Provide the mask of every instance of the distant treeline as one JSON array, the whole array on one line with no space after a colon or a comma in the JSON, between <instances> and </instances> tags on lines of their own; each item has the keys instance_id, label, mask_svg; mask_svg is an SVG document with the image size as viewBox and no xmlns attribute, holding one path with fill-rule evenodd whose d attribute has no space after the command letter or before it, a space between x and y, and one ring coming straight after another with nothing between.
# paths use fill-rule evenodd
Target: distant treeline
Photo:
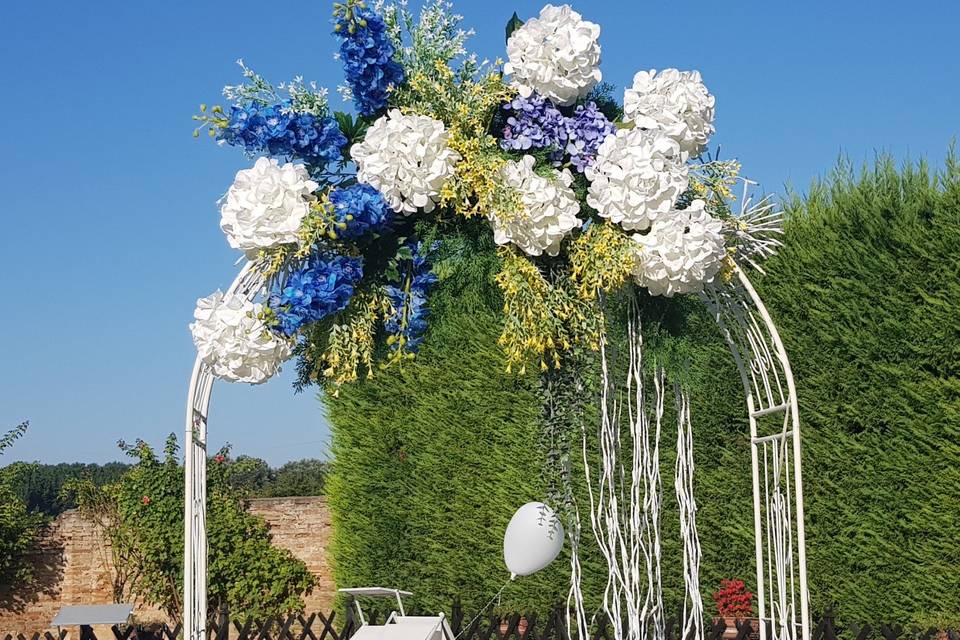
<instances>
[{"instance_id":1,"label":"distant treeline","mask_svg":"<svg viewBox=\"0 0 960 640\"><path fill-rule=\"evenodd\" d=\"M64 511L76 507L73 497L65 494L62 489L66 482L75 478L90 478L97 486L118 482L131 465L119 462L112 462L104 464L82 463L41 464L16 462L8 466L11 488L23 501L30 511L55 517ZM272 497L320 495L324 493L324 483L328 468L328 462L315 459L306 459L289 462L277 468L270 467L264 460L248 456L241 456L227 463L232 467L229 475L231 483L251 497Z\"/></svg>"}]
</instances>

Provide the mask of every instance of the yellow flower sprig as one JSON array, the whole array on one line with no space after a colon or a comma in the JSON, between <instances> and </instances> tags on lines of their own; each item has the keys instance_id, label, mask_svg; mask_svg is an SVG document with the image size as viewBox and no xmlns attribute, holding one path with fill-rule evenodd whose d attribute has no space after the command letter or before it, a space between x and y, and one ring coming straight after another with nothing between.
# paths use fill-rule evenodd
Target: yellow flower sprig
<instances>
[{"instance_id":1,"label":"yellow flower sprig","mask_svg":"<svg viewBox=\"0 0 960 640\"><path fill-rule=\"evenodd\" d=\"M218 105L214 105L209 111L206 104L200 104L199 108L200 113L191 117L192 119L200 123L197 128L193 131L193 137L199 137L202 130L206 127L209 137L216 137L218 133L229 125L229 119L222 107Z\"/></svg>"},{"instance_id":2,"label":"yellow flower sprig","mask_svg":"<svg viewBox=\"0 0 960 640\"><path fill-rule=\"evenodd\" d=\"M580 299L568 278L559 277L555 283L550 283L537 266L526 257L507 247L502 247L499 252L503 263L495 279L504 296L504 325L498 342L505 352L508 373L516 366L520 375L525 374L527 363L538 363L541 371L561 367L561 356L575 344L582 344L596 350L599 346L601 321L597 306Z\"/></svg>"},{"instance_id":3,"label":"yellow flower sprig","mask_svg":"<svg viewBox=\"0 0 960 640\"><path fill-rule=\"evenodd\" d=\"M725 217L730 213L730 203L736 199L733 189L740 176L741 164L736 160L712 160L694 168L691 174L689 187L694 197L705 200L711 212L715 212Z\"/></svg>"},{"instance_id":4,"label":"yellow flower sprig","mask_svg":"<svg viewBox=\"0 0 960 640\"><path fill-rule=\"evenodd\" d=\"M336 240L340 231L347 229L347 222L338 221L335 215L334 206L328 199L329 191L323 193L320 197L312 202L310 206L310 214L304 218L298 231L298 237L301 245L296 255L300 258L306 257L310 252L313 245L322 240ZM346 221L352 220L352 216L346 215Z\"/></svg>"},{"instance_id":5,"label":"yellow flower sprig","mask_svg":"<svg viewBox=\"0 0 960 640\"><path fill-rule=\"evenodd\" d=\"M334 324L331 328L328 336L326 348L321 356L323 376L331 385L331 395L336 396L340 387L344 384L357 381L364 370L366 379L374 378L373 362L377 327L389 311L389 301L380 289L369 292L357 294L351 302L351 309L345 322Z\"/></svg>"},{"instance_id":6,"label":"yellow flower sprig","mask_svg":"<svg viewBox=\"0 0 960 640\"><path fill-rule=\"evenodd\" d=\"M571 268L571 279L575 282L577 294L583 301L594 301L599 293L608 293L622 287L632 275L637 259L638 245L626 234L613 224L606 222L594 222L587 231L570 244L569 256Z\"/></svg>"}]
</instances>

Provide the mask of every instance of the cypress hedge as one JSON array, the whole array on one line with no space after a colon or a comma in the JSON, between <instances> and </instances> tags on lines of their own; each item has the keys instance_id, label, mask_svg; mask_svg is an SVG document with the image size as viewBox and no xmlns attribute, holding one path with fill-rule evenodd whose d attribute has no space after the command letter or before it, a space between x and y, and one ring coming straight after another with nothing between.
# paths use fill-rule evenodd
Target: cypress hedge
<instances>
[{"instance_id":1,"label":"cypress hedge","mask_svg":"<svg viewBox=\"0 0 960 640\"><path fill-rule=\"evenodd\" d=\"M814 185L806 199L794 198L789 206L785 248L769 264L769 277L760 283L761 294L772 309L793 363L804 429L804 466L807 504L809 572L814 607L835 605L841 618L957 625L960 621L960 324L960 169L952 150L942 171L933 174L923 162L899 170L884 156L858 176L845 162L826 181Z\"/></svg>"},{"instance_id":2,"label":"cypress hedge","mask_svg":"<svg viewBox=\"0 0 960 640\"><path fill-rule=\"evenodd\" d=\"M885 158L857 178L846 164L787 205L786 246L755 281L780 330L795 370L803 424L809 573L813 609L834 606L843 621L882 620L939 625L960 623L960 414L960 314L960 171L951 153L944 170L933 176L923 164L898 170ZM338 398L324 397L333 431L334 464L327 488L334 515L335 576L339 587L386 583L414 590L419 607L443 611L459 596L468 612L480 609L507 579L500 548L504 529L516 506L544 496L539 437L542 396L535 376L507 376L498 344L501 300L491 277L496 263L494 248L476 237L445 236L442 280L433 296L429 335L417 360L342 390ZM755 584L749 442L742 390L733 362L712 320L697 300L644 303L646 352L692 392L698 522L703 551L702 590L711 614L709 595L723 578L738 577ZM663 442L665 601L672 612L682 596L677 519L671 484L674 429L669 405ZM508 586L501 608L542 611L565 598L569 571L566 554L546 570ZM605 574L586 528L584 588L591 610L600 604Z\"/></svg>"}]
</instances>

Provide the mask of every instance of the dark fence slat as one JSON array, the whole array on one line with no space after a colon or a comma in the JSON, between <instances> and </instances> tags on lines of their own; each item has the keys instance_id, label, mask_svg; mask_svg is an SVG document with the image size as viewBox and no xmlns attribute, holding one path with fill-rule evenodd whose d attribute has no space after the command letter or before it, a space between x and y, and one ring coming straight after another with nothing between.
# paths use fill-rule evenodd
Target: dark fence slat
<instances>
[{"instance_id":1,"label":"dark fence slat","mask_svg":"<svg viewBox=\"0 0 960 640\"><path fill-rule=\"evenodd\" d=\"M297 640L305 640L309 637L312 640L317 640L317 639L312 630L312 626L318 613L314 612L305 620L302 615L298 615L298 620L302 626Z\"/></svg>"},{"instance_id":2,"label":"dark fence slat","mask_svg":"<svg viewBox=\"0 0 960 640\"><path fill-rule=\"evenodd\" d=\"M207 640L349 640L360 626L351 598L345 611L346 615L338 620L335 612L273 616L261 621L232 619L224 609L207 625ZM559 604L542 617L530 612L470 617L465 613L459 600L455 600L447 621L457 640L581 640L568 634L566 606ZM838 629L834 612L829 609L814 621L811 640L960 640L958 629L924 628L887 623L876 626L851 624ZM110 633L99 639L90 626L80 626L78 634L64 629L31 633L5 633L0 640L106 640L182 640L182 625L169 626L165 624L159 627L146 627L130 625L110 625ZM721 617L705 621L703 640L757 640L762 623L766 629L767 637L773 637L771 621L737 620L729 627ZM587 640L613 640L614 627L606 615L598 614L591 619L591 632ZM682 612L664 620L664 640L698 640L692 637L685 637ZM374 611L369 615L368 624L381 624L387 620L381 613ZM429 615L433 612L423 612L411 609L411 615Z\"/></svg>"}]
</instances>

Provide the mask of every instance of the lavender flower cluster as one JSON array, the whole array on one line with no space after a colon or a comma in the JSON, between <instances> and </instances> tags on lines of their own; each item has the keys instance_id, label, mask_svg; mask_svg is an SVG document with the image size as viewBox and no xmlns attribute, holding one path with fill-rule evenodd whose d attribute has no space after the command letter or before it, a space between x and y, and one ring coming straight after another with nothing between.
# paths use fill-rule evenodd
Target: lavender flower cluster
<instances>
[{"instance_id":1,"label":"lavender flower cluster","mask_svg":"<svg viewBox=\"0 0 960 640\"><path fill-rule=\"evenodd\" d=\"M502 133L500 144L504 150L525 151L532 149L550 150L549 158L558 167L565 153L569 155L572 163L580 174L595 161L597 150L605 137L615 132L615 127L593 102L578 106L572 117L565 117L554 104L542 96L534 93L528 98L518 97L503 106L504 110L510 113Z\"/></svg>"}]
</instances>

